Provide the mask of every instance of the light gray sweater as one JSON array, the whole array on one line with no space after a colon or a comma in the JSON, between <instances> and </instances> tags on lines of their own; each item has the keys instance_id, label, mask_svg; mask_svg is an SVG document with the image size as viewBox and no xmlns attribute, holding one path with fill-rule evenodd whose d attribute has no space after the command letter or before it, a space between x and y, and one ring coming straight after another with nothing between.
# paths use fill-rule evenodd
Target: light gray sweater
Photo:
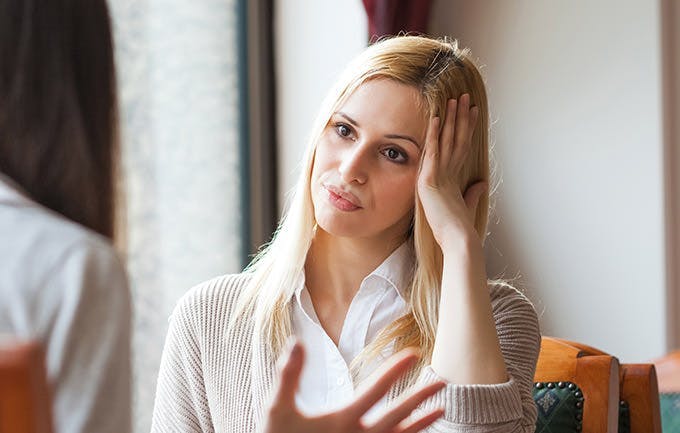
<instances>
[{"instance_id":1,"label":"light gray sweater","mask_svg":"<svg viewBox=\"0 0 680 433\"><path fill-rule=\"evenodd\" d=\"M131 431L131 299L124 268L109 242L103 237L32 201L10 180L0 174L0 334L7 334L14 338L39 340L45 348L48 379L52 393L54 426L56 433L126 433Z\"/></svg>"},{"instance_id":2,"label":"light gray sweater","mask_svg":"<svg viewBox=\"0 0 680 433\"><path fill-rule=\"evenodd\" d=\"M268 345L247 316L230 329L228 325L240 293L249 280L247 273L220 277L206 282L192 289L180 300L171 317L159 374L151 432L196 432L255 433L261 428L275 377L275 359ZM446 414L425 431L430 432L478 432L533 433L535 429L536 407L531 394L535 367L540 345L540 336L536 312L530 302L518 291L508 285L490 285L490 293L495 321L510 380L504 384L490 385L463 385L449 384L435 396L421 405L422 411L444 406ZM416 373L418 383L434 382L438 377L429 366ZM388 404L402 393L409 378L405 377L394 386L388 397Z\"/></svg>"}]
</instances>

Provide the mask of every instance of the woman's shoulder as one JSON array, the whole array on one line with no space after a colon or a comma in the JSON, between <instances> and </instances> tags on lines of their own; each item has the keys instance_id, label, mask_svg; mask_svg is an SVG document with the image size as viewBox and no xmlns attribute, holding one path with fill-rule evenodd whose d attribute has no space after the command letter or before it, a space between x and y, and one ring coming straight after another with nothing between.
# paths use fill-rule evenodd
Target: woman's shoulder
<instances>
[{"instance_id":1,"label":"woman's shoulder","mask_svg":"<svg viewBox=\"0 0 680 433\"><path fill-rule=\"evenodd\" d=\"M533 304L525 294L507 281L503 280L489 280L488 284L492 305L499 307L520 307L534 309Z\"/></svg>"},{"instance_id":2,"label":"woman's shoulder","mask_svg":"<svg viewBox=\"0 0 680 433\"><path fill-rule=\"evenodd\" d=\"M532 334L540 335L538 316L533 304L527 296L508 282L503 280L494 280L488 282L492 308L494 317L498 328L516 329L517 330L521 329Z\"/></svg>"},{"instance_id":3,"label":"woman's shoulder","mask_svg":"<svg viewBox=\"0 0 680 433\"><path fill-rule=\"evenodd\" d=\"M58 306L62 310L66 298L74 298L74 302L79 302L76 298L87 296L105 303L117 299L127 301L129 294L126 272L122 261L108 239L39 205L27 201L23 203L0 205L0 237L5 242L0 242L0 259L4 263L0 270L0 297L20 297L26 302ZM34 307L26 311L44 311L44 307Z\"/></svg>"},{"instance_id":4,"label":"woman's shoulder","mask_svg":"<svg viewBox=\"0 0 680 433\"><path fill-rule=\"evenodd\" d=\"M191 322L201 327L228 320L237 307L240 295L247 286L252 275L245 273L238 273L219 276L203 282L189 289L178 301L171 315L171 320L181 320Z\"/></svg>"},{"instance_id":5,"label":"woman's shoulder","mask_svg":"<svg viewBox=\"0 0 680 433\"><path fill-rule=\"evenodd\" d=\"M123 266L109 239L88 228L68 219L60 214L28 199L17 195L15 199L0 205L0 237L7 241L0 244L0 255L5 263L31 269L35 273L42 274L41 278L46 273L53 274L63 268L65 264L75 265L80 263L102 269L106 267L114 273L122 272Z\"/></svg>"}]
</instances>

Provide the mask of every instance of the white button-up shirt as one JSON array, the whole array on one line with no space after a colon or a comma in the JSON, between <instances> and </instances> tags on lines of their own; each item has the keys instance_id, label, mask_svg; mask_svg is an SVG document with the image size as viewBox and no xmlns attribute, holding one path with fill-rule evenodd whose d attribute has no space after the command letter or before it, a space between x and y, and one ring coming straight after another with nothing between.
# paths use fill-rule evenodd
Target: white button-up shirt
<instances>
[{"instance_id":1,"label":"white button-up shirt","mask_svg":"<svg viewBox=\"0 0 680 433\"><path fill-rule=\"evenodd\" d=\"M305 363L296 399L299 408L306 414L310 415L323 413L338 409L353 400L355 391L349 366L352 361L377 335L386 326L406 313L405 290L410 282L413 266L412 249L407 241L398 248L372 272L364 278L348 309L337 346L326 333L319 322L303 278L296 290L293 305L293 331L297 338L305 345L306 351ZM383 353L383 358L372 362L361 371L360 376L365 377L381 364L383 359L391 354L391 347ZM385 405L385 398L369 412L368 416L377 414Z\"/></svg>"}]
</instances>

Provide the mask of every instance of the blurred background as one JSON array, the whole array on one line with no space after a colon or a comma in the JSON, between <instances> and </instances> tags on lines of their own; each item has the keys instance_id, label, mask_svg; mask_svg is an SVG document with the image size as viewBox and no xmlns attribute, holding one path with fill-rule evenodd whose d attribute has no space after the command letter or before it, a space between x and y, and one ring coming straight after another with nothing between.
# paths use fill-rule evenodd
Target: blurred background
<instances>
[{"instance_id":1,"label":"blurred background","mask_svg":"<svg viewBox=\"0 0 680 433\"><path fill-rule=\"evenodd\" d=\"M156 377L169 315L178 299L193 285L220 274L240 272L253 252L270 237L296 177L310 126L324 95L347 62L365 48L373 35L409 30L458 39L477 58L487 82L492 118L492 137L498 183L486 246L489 276L509 278L530 297L539 312L543 334L577 340L618 355L622 362L643 362L680 347L679 220L680 213L679 138L680 5L674 0L559 0L555 1L367 0L204 0L198 3L175 0L111 0L119 80L127 203L127 254L135 301L135 430L149 431Z\"/></svg>"}]
</instances>

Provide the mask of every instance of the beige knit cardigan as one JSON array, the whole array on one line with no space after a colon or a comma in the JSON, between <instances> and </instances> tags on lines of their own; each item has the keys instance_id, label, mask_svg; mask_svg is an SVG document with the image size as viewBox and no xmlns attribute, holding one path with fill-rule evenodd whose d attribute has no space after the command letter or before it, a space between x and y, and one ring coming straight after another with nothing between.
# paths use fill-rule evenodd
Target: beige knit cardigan
<instances>
[{"instance_id":1,"label":"beige knit cardigan","mask_svg":"<svg viewBox=\"0 0 680 433\"><path fill-rule=\"evenodd\" d=\"M245 317L230 329L229 323L240 293L250 279L246 273L219 277L194 287L180 300L171 316L158 379L152 426L152 432L197 432L254 433L261 427L275 379L275 359L268 345L254 327L249 317ZM425 432L508 433L533 433L535 429L536 407L531 394L534 372L540 345L540 335L537 316L532 304L517 290L507 285L491 284L489 288L494 317L502 351L510 379L507 383L491 385L463 385L449 384L436 395L421 405L420 409L425 411L440 407L445 407L445 415L428 428ZM428 365L418 372L416 382L421 384L436 381L438 377ZM406 389L407 377L396 384L388 396L388 405Z\"/></svg>"}]
</instances>

